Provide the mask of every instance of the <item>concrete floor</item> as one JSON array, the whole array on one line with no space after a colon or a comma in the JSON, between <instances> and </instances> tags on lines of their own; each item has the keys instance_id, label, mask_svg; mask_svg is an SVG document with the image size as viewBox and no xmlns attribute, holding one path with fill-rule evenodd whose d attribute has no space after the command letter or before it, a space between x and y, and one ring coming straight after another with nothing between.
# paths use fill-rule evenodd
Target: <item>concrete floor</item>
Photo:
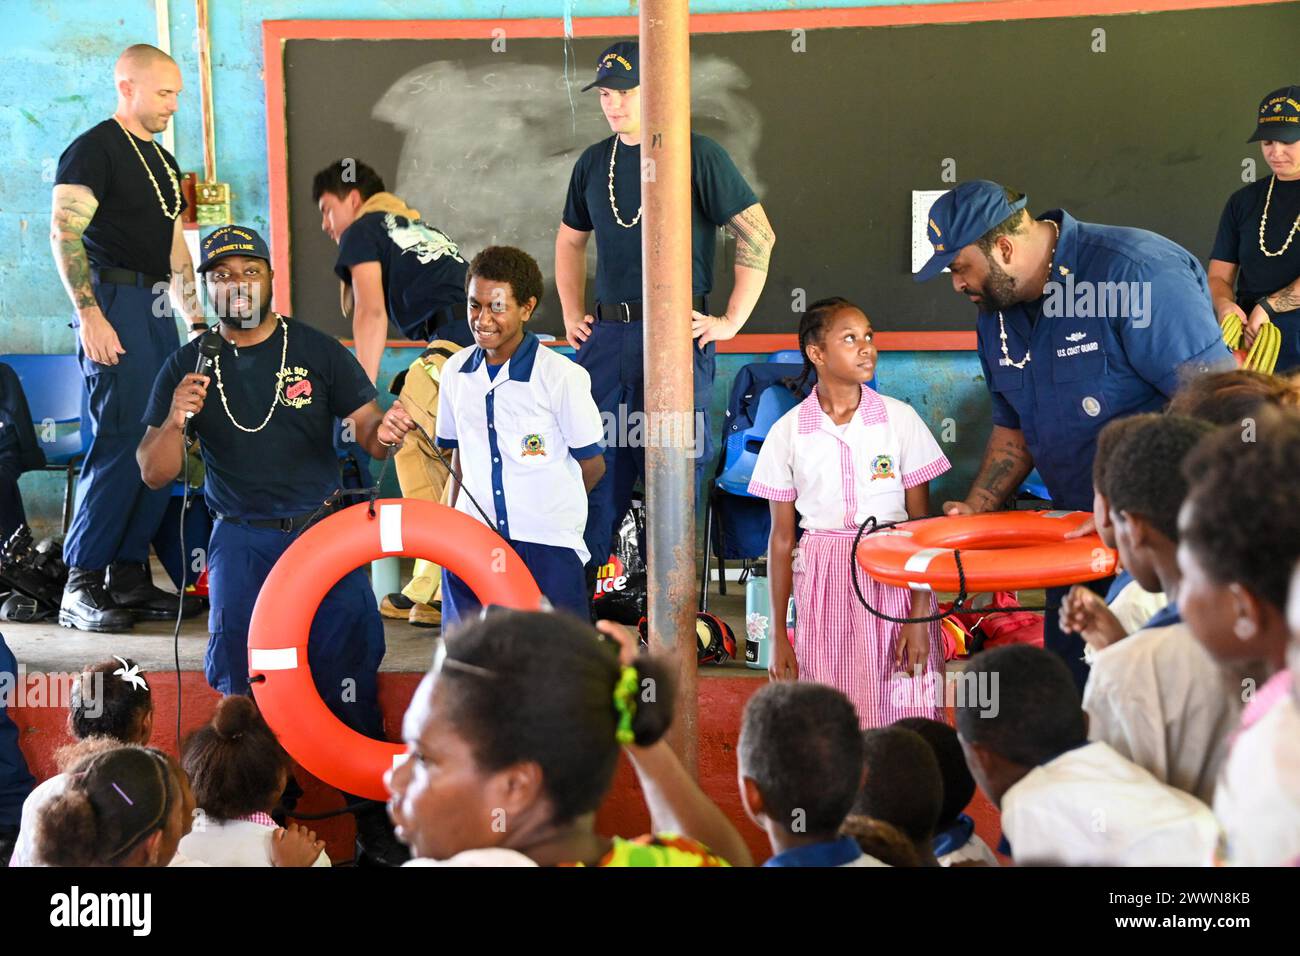
<instances>
[{"instance_id":1,"label":"concrete floor","mask_svg":"<svg viewBox=\"0 0 1300 956\"><path fill-rule=\"evenodd\" d=\"M87 664L116 655L134 658L144 671L174 670L177 648L182 671L201 671L208 638L206 613L183 621L178 640L174 647L172 622L139 622L131 632L123 634L96 634L60 627L56 621L36 624L0 623L5 642L28 671L76 671ZM387 651L380 670L396 672L422 672L428 668L440 629L415 627L401 621L384 620ZM709 610L725 619L738 636L743 654L745 603L743 586L729 581L726 596L718 595L716 581L712 584ZM744 667L743 660L716 668L730 674L759 676L766 673ZM169 590L174 587L155 561L153 568L155 583ZM409 579L410 567L403 566L403 580Z\"/></svg>"}]
</instances>

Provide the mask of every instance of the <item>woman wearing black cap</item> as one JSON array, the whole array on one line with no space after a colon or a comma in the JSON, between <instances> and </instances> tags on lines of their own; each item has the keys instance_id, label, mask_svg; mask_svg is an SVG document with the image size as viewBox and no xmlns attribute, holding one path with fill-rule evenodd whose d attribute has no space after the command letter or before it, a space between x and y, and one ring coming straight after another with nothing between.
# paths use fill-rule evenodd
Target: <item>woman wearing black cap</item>
<instances>
[{"instance_id":1,"label":"woman wearing black cap","mask_svg":"<svg viewBox=\"0 0 1300 956\"><path fill-rule=\"evenodd\" d=\"M1259 105L1256 131L1247 142L1259 141L1271 175L1243 187L1230 197L1223 212L1208 268L1210 289L1219 321L1236 312L1245 323L1245 343L1248 348L1265 322L1272 321L1283 334L1275 369L1278 373L1300 366L1300 86L1294 85L1271 92Z\"/></svg>"}]
</instances>

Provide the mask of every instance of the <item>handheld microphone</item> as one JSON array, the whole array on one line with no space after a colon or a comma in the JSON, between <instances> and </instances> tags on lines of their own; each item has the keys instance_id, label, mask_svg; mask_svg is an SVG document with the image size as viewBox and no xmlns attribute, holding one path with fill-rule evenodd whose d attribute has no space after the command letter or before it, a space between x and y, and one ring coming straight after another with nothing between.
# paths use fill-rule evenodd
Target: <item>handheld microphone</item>
<instances>
[{"instance_id":1,"label":"handheld microphone","mask_svg":"<svg viewBox=\"0 0 1300 956\"><path fill-rule=\"evenodd\" d=\"M215 359L219 355L224 341L215 329L210 329L198 339L198 356L194 373L207 376L210 372ZM187 420L186 432L190 432L190 421L193 417L193 412L187 412L185 416Z\"/></svg>"}]
</instances>

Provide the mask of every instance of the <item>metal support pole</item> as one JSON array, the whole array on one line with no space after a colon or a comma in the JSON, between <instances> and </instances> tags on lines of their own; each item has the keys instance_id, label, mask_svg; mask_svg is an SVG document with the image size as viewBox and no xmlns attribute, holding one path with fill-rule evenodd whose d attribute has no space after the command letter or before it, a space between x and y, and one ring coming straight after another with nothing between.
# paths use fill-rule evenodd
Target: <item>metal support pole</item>
<instances>
[{"instance_id":1,"label":"metal support pole","mask_svg":"<svg viewBox=\"0 0 1300 956\"><path fill-rule=\"evenodd\" d=\"M678 679L676 717L668 741L691 773L696 773L697 714L694 586L695 554L694 421L693 342L691 333L692 273L689 24L687 0L642 0L639 17L642 121L643 295L645 353L646 465L648 529L648 623L651 649L676 658Z\"/></svg>"}]
</instances>

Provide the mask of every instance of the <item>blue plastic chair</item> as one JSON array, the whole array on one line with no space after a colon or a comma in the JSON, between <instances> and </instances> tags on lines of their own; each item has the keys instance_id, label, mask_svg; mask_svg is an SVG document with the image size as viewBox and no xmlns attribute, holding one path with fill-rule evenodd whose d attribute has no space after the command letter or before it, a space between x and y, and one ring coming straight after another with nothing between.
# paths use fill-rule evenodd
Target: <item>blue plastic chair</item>
<instances>
[{"instance_id":1,"label":"blue plastic chair","mask_svg":"<svg viewBox=\"0 0 1300 956\"><path fill-rule=\"evenodd\" d=\"M76 477L86 450L86 437L82 430L82 408L84 385L80 364L76 355L64 354L0 354L0 361L11 366L19 377L47 463L44 470L62 472L66 475L62 525L65 533L70 523ZM52 441L48 431L53 428Z\"/></svg>"},{"instance_id":2,"label":"blue plastic chair","mask_svg":"<svg viewBox=\"0 0 1300 956\"><path fill-rule=\"evenodd\" d=\"M749 428L728 437L724 453L724 467L716 482L717 487L729 494L750 497L747 490L762 444L771 428L784 414L796 406L801 400L785 387L768 387L760 396L753 423Z\"/></svg>"}]
</instances>

